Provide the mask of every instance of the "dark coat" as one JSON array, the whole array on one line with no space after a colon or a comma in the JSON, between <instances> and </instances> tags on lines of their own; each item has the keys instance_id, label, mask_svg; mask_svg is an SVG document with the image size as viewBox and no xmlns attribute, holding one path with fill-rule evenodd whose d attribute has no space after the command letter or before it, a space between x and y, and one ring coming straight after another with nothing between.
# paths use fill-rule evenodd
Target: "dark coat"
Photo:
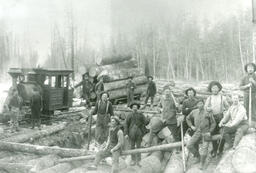
<instances>
[{"instance_id":1,"label":"dark coat","mask_svg":"<svg viewBox=\"0 0 256 173\"><path fill-rule=\"evenodd\" d=\"M40 94L38 93L34 93L31 99L31 108L32 118L40 118L42 105L42 98Z\"/></svg>"},{"instance_id":2,"label":"dark coat","mask_svg":"<svg viewBox=\"0 0 256 173\"><path fill-rule=\"evenodd\" d=\"M156 86L155 82L151 81L148 82L147 92L147 96L151 97L155 96L157 89L156 91Z\"/></svg>"},{"instance_id":3,"label":"dark coat","mask_svg":"<svg viewBox=\"0 0 256 173\"><path fill-rule=\"evenodd\" d=\"M75 88L81 86L82 86L82 90L83 92L82 97L85 98L89 97L91 92L93 91L93 83L89 80L84 80L82 81L78 84L75 86Z\"/></svg>"}]
</instances>

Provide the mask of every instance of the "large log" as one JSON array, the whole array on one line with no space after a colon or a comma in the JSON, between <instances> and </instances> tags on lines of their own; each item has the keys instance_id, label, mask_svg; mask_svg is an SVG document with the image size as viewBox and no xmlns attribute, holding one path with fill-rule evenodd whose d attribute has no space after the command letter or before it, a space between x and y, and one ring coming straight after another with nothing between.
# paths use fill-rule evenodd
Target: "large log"
<instances>
[{"instance_id":1,"label":"large log","mask_svg":"<svg viewBox=\"0 0 256 173\"><path fill-rule=\"evenodd\" d=\"M31 165L27 165L23 163L12 163L4 162L0 162L0 170L5 170L9 173L29 173L32 168L32 166Z\"/></svg>"},{"instance_id":2,"label":"large log","mask_svg":"<svg viewBox=\"0 0 256 173\"><path fill-rule=\"evenodd\" d=\"M34 131L26 133L25 133L18 135L3 139L3 141L14 142L18 142L20 143L28 141L32 141L39 138L50 135L56 133L65 129L66 125L66 123L62 123L48 128L47 129L43 129L39 131Z\"/></svg>"},{"instance_id":3,"label":"large log","mask_svg":"<svg viewBox=\"0 0 256 173\"><path fill-rule=\"evenodd\" d=\"M51 167L52 167L57 163L60 158L59 156L55 155L45 155L47 156L43 156L43 157L31 160L27 164L32 166L31 171L33 172L37 172L44 169Z\"/></svg>"},{"instance_id":4,"label":"large log","mask_svg":"<svg viewBox=\"0 0 256 173\"><path fill-rule=\"evenodd\" d=\"M109 95L111 96L109 96L110 100L112 100L122 98L126 98L127 96L127 91L124 87L123 89L113 90L114 91L109 91ZM138 94L144 94L142 93L146 92L147 85L138 85L134 92L136 96Z\"/></svg>"},{"instance_id":5,"label":"large log","mask_svg":"<svg viewBox=\"0 0 256 173\"><path fill-rule=\"evenodd\" d=\"M235 150L231 150L225 153L215 170L214 172L217 173L231 173L235 172L244 173L255 173L256 171L256 164L255 166L256 159L255 161L256 155L256 133L251 133L253 134L248 134L243 137L238 146Z\"/></svg>"},{"instance_id":6,"label":"large log","mask_svg":"<svg viewBox=\"0 0 256 173\"><path fill-rule=\"evenodd\" d=\"M131 76L135 76L133 77L144 75L143 71L141 70L143 69L135 68L131 68L127 69L113 69L105 71L103 72L105 73L104 82L106 82L106 83L115 81L127 79Z\"/></svg>"},{"instance_id":7,"label":"large log","mask_svg":"<svg viewBox=\"0 0 256 173\"><path fill-rule=\"evenodd\" d=\"M132 59L132 56L130 55L113 55L115 56L107 57L101 57L97 58L97 65L105 65L114 64L130 60Z\"/></svg>"},{"instance_id":8,"label":"large log","mask_svg":"<svg viewBox=\"0 0 256 173\"><path fill-rule=\"evenodd\" d=\"M83 149L73 149L67 148L53 147L43 146L27 144L22 143L18 143L10 142L0 141L0 150L15 151L17 151L31 153L45 155L53 154L58 155L62 157L73 157L82 156L90 154L92 154L93 153Z\"/></svg>"},{"instance_id":9,"label":"large log","mask_svg":"<svg viewBox=\"0 0 256 173\"><path fill-rule=\"evenodd\" d=\"M129 80L127 79L124 80L116 81L108 83L105 83L104 85L104 89L107 91L115 90L117 89L126 88L126 86ZM147 83L147 79L146 76L137 76L139 77L135 77L133 80L136 85L139 85Z\"/></svg>"}]
</instances>

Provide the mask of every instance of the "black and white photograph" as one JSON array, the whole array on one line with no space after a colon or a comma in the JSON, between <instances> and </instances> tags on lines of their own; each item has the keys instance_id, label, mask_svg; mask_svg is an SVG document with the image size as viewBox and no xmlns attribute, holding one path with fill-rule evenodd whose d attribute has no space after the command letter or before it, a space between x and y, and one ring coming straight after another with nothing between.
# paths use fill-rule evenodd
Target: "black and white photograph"
<instances>
[{"instance_id":1,"label":"black and white photograph","mask_svg":"<svg viewBox=\"0 0 256 173\"><path fill-rule=\"evenodd\" d=\"M0 173L256 173L256 0L0 0Z\"/></svg>"}]
</instances>

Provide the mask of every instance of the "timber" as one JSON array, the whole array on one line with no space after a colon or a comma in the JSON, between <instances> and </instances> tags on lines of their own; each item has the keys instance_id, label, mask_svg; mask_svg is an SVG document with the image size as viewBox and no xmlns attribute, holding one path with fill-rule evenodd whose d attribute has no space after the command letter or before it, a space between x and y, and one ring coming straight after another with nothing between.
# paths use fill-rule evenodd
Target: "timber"
<instances>
[{"instance_id":1,"label":"timber","mask_svg":"<svg viewBox=\"0 0 256 173\"><path fill-rule=\"evenodd\" d=\"M119 63L125 61L131 60L132 58L132 56L130 55L113 55L115 56L107 57L102 57L98 58L96 63L98 64L96 65L106 65Z\"/></svg>"},{"instance_id":2,"label":"timber","mask_svg":"<svg viewBox=\"0 0 256 173\"><path fill-rule=\"evenodd\" d=\"M32 168L32 166L31 165L27 165L23 163L14 163L0 162L0 170L5 170L9 172L10 173L29 173Z\"/></svg>"},{"instance_id":3,"label":"timber","mask_svg":"<svg viewBox=\"0 0 256 173\"><path fill-rule=\"evenodd\" d=\"M82 149L73 149L56 147L52 147L35 145L18 143L10 142L0 141L0 150L14 151L18 151L22 152L38 154L42 155L46 155L53 154L58 155L61 157L74 157L81 156L85 155L92 154L92 153L86 150Z\"/></svg>"}]
</instances>

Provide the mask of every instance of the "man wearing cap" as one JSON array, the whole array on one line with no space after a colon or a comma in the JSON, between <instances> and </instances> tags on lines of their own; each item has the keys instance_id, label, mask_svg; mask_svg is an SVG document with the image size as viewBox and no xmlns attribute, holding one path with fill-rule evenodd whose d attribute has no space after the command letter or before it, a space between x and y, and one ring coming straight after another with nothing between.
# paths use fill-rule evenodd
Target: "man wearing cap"
<instances>
[{"instance_id":1,"label":"man wearing cap","mask_svg":"<svg viewBox=\"0 0 256 173\"><path fill-rule=\"evenodd\" d=\"M119 155L120 157L122 147L124 143L124 139L123 132L120 128L120 121L118 117L116 116L112 116L111 119L109 133L106 147L101 151L99 151L96 155L94 162L94 164L87 169L96 170L101 160L107 157L112 156L112 169L111 173L118 173L119 169Z\"/></svg>"},{"instance_id":2,"label":"man wearing cap","mask_svg":"<svg viewBox=\"0 0 256 173\"><path fill-rule=\"evenodd\" d=\"M151 100L151 108L153 107L154 99L154 97L157 91L155 81L154 83L153 78L152 76L148 76L148 85L146 93L145 105L142 107L145 108L148 102L149 97Z\"/></svg>"},{"instance_id":3,"label":"man wearing cap","mask_svg":"<svg viewBox=\"0 0 256 173\"><path fill-rule=\"evenodd\" d=\"M249 127L247 119L246 110L243 105L239 102L239 96L237 95L233 95L232 98L233 103L224 116L224 117L219 124L220 127L224 127L222 133L224 134L222 135L228 145L227 149L233 147L234 150L239 143L244 134L246 134L247 131ZM232 139L231 135L232 135L235 134L235 137L233 145L232 144Z\"/></svg>"},{"instance_id":4,"label":"man wearing cap","mask_svg":"<svg viewBox=\"0 0 256 173\"><path fill-rule=\"evenodd\" d=\"M218 125L223 117L224 112L228 110L229 106L229 104L226 99L227 98L220 93L220 92L222 89L222 85L217 81L211 81L208 87L208 91L212 93L211 94L207 99L205 103L205 108L207 112L212 113L215 120ZM222 154L224 145L224 140L219 140L221 141L212 141L213 149L211 152L213 158L214 156L215 158L216 154ZM220 133L220 127L218 126L216 126L212 133L212 135L215 135Z\"/></svg>"},{"instance_id":5,"label":"man wearing cap","mask_svg":"<svg viewBox=\"0 0 256 173\"><path fill-rule=\"evenodd\" d=\"M130 138L129 139L131 145L131 149L140 148L141 146L142 139L144 135L146 132L146 125L148 124L148 120L146 118L142 113L138 112L138 110L140 107L140 103L136 102L132 102L134 103L131 103L130 108L132 109L132 113L130 113L127 117L125 121L125 129L124 133L126 138ZM134 164L140 165L141 156L140 152L139 154L133 154L132 157L131 165L136 165Z\"/></svg>"},{"instance_id":6,"label":"man wearing cap","mask_svg":"<svg viewBox=\"0 0 256 173\"><path fill-rule=\"evenodd\" d=\"M10 99L8 105L8 107L10 111L10 118L11 128L11 132L18 131L19 129L19 125L18 121L20 114L20 113L22 106L22 98L19 96L17 88L12 88L11 90L11 94Z\"/></svg>"},{"instance_id":7,"label":"man wearing cap","mask_svg":"<svg viewBox=\"0 0 256 173\"><path fill-rule=\"evenodd\" d=\"M108 132L108 124L110 121L110 117L114 115L113 110L112 104L111 103L108 99L109 96L107 92L103 92L102 94L101 92L101 100L99 100L96 104L94 109L91 114L92 115L98 114L97 115L96 126L95 135L96 141L100 143L98 144L102 144L107 140Z\"/></svg>"},{"instance_id":8,"label":"man wearing cap","mask_svg":"<svg viewBox=\"0 0 256 173\"><path fill-rule=\"evenodd\" d=\"M200 159L200 169L204 169L205 167L205 161L208 153L209 141L210 137L211 139L211 134L215 128L216 127L216 123L212 113L210 111L210 113L205 110L204 109L204 101L200 99L197 103L197 109L192 110L188 116L186 117L186 121L188 125L194 132L193 136L192 137L189 141L187 145L188 150L191 152L196 159L197 163ZM199 144L202 139L202 151L200 156L199 152ZM200 157L201 159L198 158Z\"/></svg>"},{"instance_id":9,"label":"man wearing cap","mask_svg":"<svg viewBox=\"0 0 256 173\"><path fill-rule=\"evenodd\" d=\"M186 118L190 113L192 111L195 109L197 109L197 105L198 99L196 97L196 90L193 88L188 88L185 92L185 94L187 98L183 101L182 106L182 113L185 117L183 118L187 119ZM183 130L185 134L186 130L187 132L188 126L186 122L185 120L183 123ZM189 134L192 135L192 133Z\"/></svg>"},{"instance_id":10,"label":"man wearing cap","mask_svg":"<svg viewBox=\"0 0 256 173\"><path fill-rule=\"evenodd\" d=\"M104 90L104 77L102 76L100 76L97 78L98 82L95 86L95 90L97 97L97 103L101 98L101 94Z\"/></svg>"},{"instance_id":11,"label":"man wearing cap","mask_svg":"<svg viewBox=\"0 0 256 173\"><path fill-rule=\"evenodd\" d=\"M74 87L76 88L80 86L82 86L82 97L85 101L86 99L86 104L88 107L89 108L91 107L90 98L91 93L93 90L93 84L89 79L88 73L85 73L83 76L83 80Z\"/></svg>"},{"instance_id":12,"label":"man wearing cap","mask_svg":"<svg viewBox=\"0 0 256 173\"><path fill-rule=\"evenodd\" d=\"M127 90L127 105L129 108L130 104L134 101L134 92L136 88L136 85L134 81L133 80L133 76L131 76L130 75L129 80L126 86Z\"/></svg>"},{"instance_id":13,"label":"man wearing cap","mask_svg":"<svg viewBox=\"0 0 256 173\"><path fill-rule=\"evenodd\" d=\"M161 117L161 118L152 118L150 123L151 127L150 128L150 132L149 145L152 145L152 141L154 137L159 132L164 128L167 126L171 133L174 140L174 142L180 141L181 140L181 136L180 129L178 126L178 122L177 121L178 117L176 117L177 110L179 106L175 99L175 98L172 93L169 85L165 85L167 86L164 86L164 94L161 99L158 106L160 107Z\"/></svg>"},{"instance_id":14,"label":"man wearing cap","mask_svg":"<svg viewBox=\"0 0 256 173\"><path fill-rule=\"evenodd\" d=\"M244 94L244 104L246 109L247 115L248 117L249 113L249 94L250 96L249 90L251 87L251 111L252 121L256 121L256 77L255 73L256 69L256 65L253 63L249 63L245 65L245 72L247 73L246 76L243 77L240 83L240 89L243 90Z\"/></svg>"}]
</instances>

